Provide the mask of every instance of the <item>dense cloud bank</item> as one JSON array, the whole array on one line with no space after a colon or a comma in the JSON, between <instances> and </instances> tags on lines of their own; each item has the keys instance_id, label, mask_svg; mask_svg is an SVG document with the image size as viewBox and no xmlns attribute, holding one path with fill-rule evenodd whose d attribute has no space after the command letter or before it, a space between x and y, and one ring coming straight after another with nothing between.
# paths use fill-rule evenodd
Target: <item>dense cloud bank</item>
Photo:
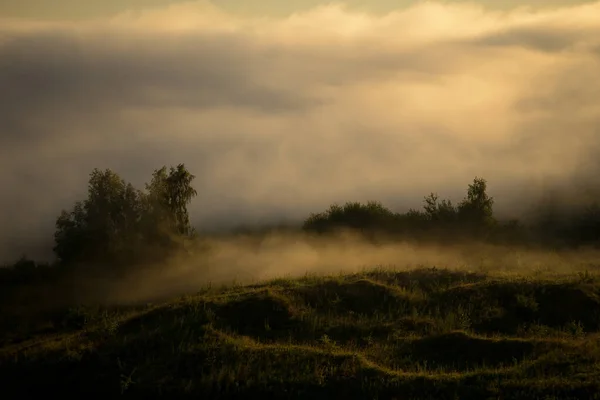
<instances>
[{"instance_id":1,"label":"dense cloud bank","mask_svg":"<svg viewBox=\"0 0 600 400\"><path fill-rule=\"evenodd\" d=\"M0 19L0 208L0 258L13 258L25 251L35 256L49 250L55 217L85 193L88 174L94 167L114 169L139 187L156 167L183 162L197 177L198 196L189 209L195 225L207 229L284 219L299 220L333 202L378 200L398 211L420 206L423 196L432 191L457 200L475 175L487 178L499 214L522 216L542 198L552 197L569 204L597 193L600 102L600 2L535 12L520 9L500 13L468 4L448 5L427 1L404 10L378 16L363 14L332 5L278 19L235 16L200 1L151 11L122 14L115 18L82 22L42 22Z\"/></svg>"}]
</instances>

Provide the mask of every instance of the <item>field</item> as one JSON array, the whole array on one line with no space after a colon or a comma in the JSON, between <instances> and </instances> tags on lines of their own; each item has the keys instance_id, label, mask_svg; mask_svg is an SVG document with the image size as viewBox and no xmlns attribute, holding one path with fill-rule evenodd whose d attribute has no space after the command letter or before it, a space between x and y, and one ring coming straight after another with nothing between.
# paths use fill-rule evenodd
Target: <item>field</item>
<instances>
[{"instance_id":1,"label":"field","mask_svg":"<svg viewBox=\"0 0 600 400\"><path fill-rule=\"evenodd\" d=\"M600 399L600 279L594 273L536 276L496 276L483 273L430 268L405 271L375 269L352 274L279 279L259 284L203 288L199 293L156 304L104 308L78 307L53 314L46 326L15 337L5 331L2 340L0 376L4 393L27 395L84 395L142 397L161 395L171 398L279 398L436 399Z\"/></svg>"}]
</instances>

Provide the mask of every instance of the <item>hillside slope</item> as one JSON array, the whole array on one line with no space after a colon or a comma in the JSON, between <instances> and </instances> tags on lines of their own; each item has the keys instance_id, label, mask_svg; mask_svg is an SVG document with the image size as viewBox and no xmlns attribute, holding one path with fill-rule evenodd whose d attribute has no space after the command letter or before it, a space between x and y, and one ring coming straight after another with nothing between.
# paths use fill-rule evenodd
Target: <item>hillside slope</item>
<instances>
[{"instance_id":1,"label":"hillside slope","mask_svg":"<svg viewBox=\"0 0 600 400\"><path fill-rule=\"evenodd\" d=\"M163 304L107 309L76 308L60 315L45 332L35 332L26 340L3 341L0 372L5 399L32 395L92 395L137 397L163 395L169 398L266 398L527 399L600 398L600 280L591 275L547 278L498 278L482 274L433 269L406 271L375 270L353 275L277 280L258 285L204 289L197 294Z\"/></svg>"}]
</instances>

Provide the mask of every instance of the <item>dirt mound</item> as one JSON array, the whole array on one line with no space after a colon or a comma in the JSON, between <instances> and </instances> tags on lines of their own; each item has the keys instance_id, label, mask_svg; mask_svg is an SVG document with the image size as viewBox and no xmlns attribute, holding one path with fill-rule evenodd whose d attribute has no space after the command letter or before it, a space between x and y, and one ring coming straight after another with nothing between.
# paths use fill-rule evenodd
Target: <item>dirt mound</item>
<instances>
[{"instance_id":1,"label":"dirt mound","mask_svg":"<svg viewBox=\"0 0 600 400\"><path fill-rule=\"evenodd\" d=\"M216 313L219 325L231 329L236 332L245 335L263 337L269 337L275 335L280 335L293 328L297 325L298 321L297 319L298 313L289 299L279 293L270 290L266 290L246 295L240 299L230 301L218 307Z\"/></svg>"},{"instance_id":2,"label":"dirt mound","mask_svg":"<svg viewBox=\"0 0 600 400\"><path fill-rule=\"evenodd\" d=\"M586 331L594 331L600 328L600 303L599 288L591 285L575 284L567 285L556 285L540 287L536 292L536 300L538 304L538 314L541 323L551 326L562 326L574 322L581 322Z\"/></svg>"},{"instance_id":3,"label":"dirt mound","mask_svg":"<svg viewBox=\"0 0 600 400\"><path fill-rule=\"evenodd\" d=\"M297 292L309 306L320 312L332 312L345 313L350 312L360 314L371 314L379 312L389 313L393 309L408 309L412 303L421 302L420 294L407 291L402 291L384 284L367 279L363 279L351 282L344 282L330 281L316 286L300 288Z\"/></svg>"},{"instance_id":4,"label":"dirt mound","mask_svg":"<svg viewBox=\"0 0 600 400\"><path fill-rule=\"evenodd\" d=\"M510 333L514 334L520 326L531 324L540 324L555 328L560 328L573 323L580 323L585 331L596 331L600 326L600 301L599 290L597 286L575 283L558 283L515 281L507 282L489 282L465 285L452 288L435 295L433 300L442 306L442 311L449 312L458 308L469 310L469 315L473 323L472 328L477 331Z\"/></svg>"},{"instance_id":5,"label":"dirt mound","mask_svg":"<svg viewBox=\"0 0 600 400\"><path fill-rule=\"evenodd\" d=\"M499 340L474 337L461 331L457 331L416 340L410 343L405 350L417 359L425 360L432 367L441 367L459 370L476 366L497 366L514 364L533 354L536 347L533 342L522 340L513 340L505 339Z\"/></svg>"}]
</instances>

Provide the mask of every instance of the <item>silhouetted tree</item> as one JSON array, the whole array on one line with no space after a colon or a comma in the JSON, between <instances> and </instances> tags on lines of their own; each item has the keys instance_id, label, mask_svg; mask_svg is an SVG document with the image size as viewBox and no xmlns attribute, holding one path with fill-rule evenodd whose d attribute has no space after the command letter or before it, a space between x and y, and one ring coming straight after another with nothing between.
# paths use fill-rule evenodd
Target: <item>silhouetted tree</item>
<instances>
[{"instance_id":1,"label":"silhouetted tree","mask_svg":"<svg viewBox=\"0 0 600 400\"><path fill-rule=\"evenodd\" d=\"M493 214L493 209L494 199L487 194L487 182L485 179L476 177L471 185L469 185L466 198L458 205L458 216L461 224L470 229L472 233L480 234L484 233L496 224Z\"/></svg>"},{"instance_id":2,"label":"silhouetted tree","mask_svg":"<svg viewBox=\"0 0 600 400\"><path fill-rule=\"evenodd\" d=\"M424 198L424 207L425 213L428 219L433 222L446 224L455 222L457 215L457 211L450 200L446 200L446 199L439 201L439 197L436 193L431 193L430 195Z\"/></svg>"},{"instance_id":3,"label":"silhouetted tree","mask_svg":"<svg viewBox=\"0 0 600 400\"><path fill-rule=\"evenodd\" d=\"M312 231L321 233L333 231L342 228L346 228L363 231L384 230L390 227L391 222L394 218L394 213L378 202L371 201L364 204L357 202L348 202L342 206L335 204L330 206L328 210L323 213L316 214L312 213L304 223L303 230Z\"/></svg>"},{"instance_id":4,"label":"silhouetted tree","mask_svg":"<svg viewBox=\"0 0 600 400\"><path fill-rule=\"evenodd\" d=\"M90 175L87 200L76 202L71 212L63 210L56 221L55 244L54 251L61 261L67 263L78 261L109 262L130 262L137 258L140 253L162 240L162 244L171 244L168 240L173 235L189 235L192 231L190 226L187 205L197 193L190 185L194 178L181 164L166 173L166 166L155 171L151 183L146 186L146 192L137 190L109 169L102 171L94 169Z\"/></svg>"},{"instance_id":5,"label":"silhouetted tree","mask_svg":"<svg viewBox=\"0 0 600 400\"><path fill-rule=\"evenodd\" d=\"M190 225L187 206L197 194L197 191L190 185L195 178L185 167L184 164L180 164L175 168L171 167L168 175L166 167L154 171L152 179L150 183L146 185L149 197L151 209L155 217L162 223L167 223L172 230L182 235L190 235L193 231Z\"/></svg>"},{"instance_id":6,"label":"silhouetted tree","mask_svg":"<svg viewBox=\"0 0 600 400\"><path fill-rule=\"evenodd\" d=\"M88 199L76 203L71 213L63 210L56 222L55 243L54 251L63 262L88 260L103 261L113 261L118 256L123 256L141 239L138 226L143 210L141 202L144 195L140 192L135 190L132 185L127 183L114 172L109 169L102 171L94 169L90 175L88 186Z\"/></svg>"}]
</instances>

